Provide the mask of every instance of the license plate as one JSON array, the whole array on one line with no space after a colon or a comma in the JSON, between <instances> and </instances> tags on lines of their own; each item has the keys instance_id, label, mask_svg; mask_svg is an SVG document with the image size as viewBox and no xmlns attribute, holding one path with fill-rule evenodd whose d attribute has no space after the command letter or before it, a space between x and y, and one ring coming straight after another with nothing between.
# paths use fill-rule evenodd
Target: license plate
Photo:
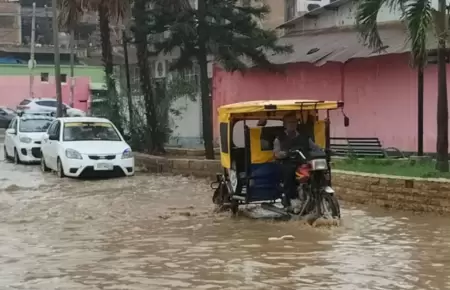
<instances>
[{"instance_id":1,"label":"license plate","mask_svg":"<svg viewBox=\"0 0 450 290\"><path fill-rule=\"evenodd\" d=\"M98 163L94 166L94 170L99 171L104 171L113 170L113 165L109 163Z\"/></svg>"}]
</instances>

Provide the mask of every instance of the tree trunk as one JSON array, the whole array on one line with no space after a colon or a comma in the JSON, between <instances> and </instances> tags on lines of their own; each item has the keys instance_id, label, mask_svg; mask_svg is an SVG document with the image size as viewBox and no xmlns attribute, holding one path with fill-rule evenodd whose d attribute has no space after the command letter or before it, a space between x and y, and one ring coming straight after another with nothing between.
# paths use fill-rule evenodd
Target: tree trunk
<instances>
[{"instance_id":1,"label":"tree trunk","mask_svg":"<svg viewBox=\"0 0 450 290\"><path fill-rule=\"evenodd\" d=\"M206 0L198 0L198 15L199 19L198 26L198 34L199 38L197 58L200 69L201 104L202 106L202 120L203 136L205 151L205 155L207 159L214 159L215 155L213 145L213 131L212 108L212 99L210 95L209 81L207 69L207 53L206 44L207 40L206 21Z\"/></svg>"},{"instance_id":2,"label":"tree trunk","mask_svg":"<svg viewBox=\"0 0 450 290\"><path fill-rule=\"evenodd\" d=\"M448 110L446 68L446 25L446 0L439 0L439 11L438 24L439 38L437 54L438 58L438 89L437 112L437 158L436 169L442 172L449 172L448 153Z\"/></svg>"},{"instance_id":3,"label":"tree trunk","mask_svg":"<svg viewBox=\"0 0 450 290\"><path fill-rule=\"evenodd\" d=\"M148 149L150 153L164 153L164 140L158 137L158 122L156 112L156 105L152 90L150 69L148 61L149 56L148 47L147 34L145 30L146 22L146 16L145 12L146 8L146 0L136 0L134 4L133 15L136 22L134 32L139 70L141 91L144 97L145 105L146 122L148 133L147 139Z\"/></svg>"},{"instance_id":4,"label":"tree trunk","mask_svg":"<svg viewBox=\"0 0 450 290\"><path fill-rule=\"evenodd\" d=\"M418 90L418 134L417 139L418 137L417 148L417 155L419 156L423 156L424 151L423 150L423 126L424 120L423 122L424 104L424 68L421 66L417 68L418 76L417 74Z\"/></svg>"},{"instance_id":5,"label":"tree trunk","mask_svg":"<svg viewBox=\"0 0 450 290\"><path fill-rule=\"evenodd\" d=\"M108 117L112 119L113 122L117 127L123 135L122 122L120 116L120 112L114 78L113 75L113 57L112 46L110 37L110 33L108 11L106 0L103 0L98 7L98 11L100 31L102 52L102 60L104 67L107 88L111 111Z\"/></svg>"},{"instance_id":6,"label":"tree trunk","mask_svg":"<svg viewBox=\"0 0 450 290\"><path fill-rule=\"evenodd\" d=\"M130 137L134 138L134 126L136 125L134 121L133 110L134 108L132 100L131 84L129 68L128 47L128 41L127 36L125 30L123 30L122 33L122 38L124 55L125 67L126 84L127 92L128 109L129 117L129 131L131 136Z\"/></svg>"}]
</instances>

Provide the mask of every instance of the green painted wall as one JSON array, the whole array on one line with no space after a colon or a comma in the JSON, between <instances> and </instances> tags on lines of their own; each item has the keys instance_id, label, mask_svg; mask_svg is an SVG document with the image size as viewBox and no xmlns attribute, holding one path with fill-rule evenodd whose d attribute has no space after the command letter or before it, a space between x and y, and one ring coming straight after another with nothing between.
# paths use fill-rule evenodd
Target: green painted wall
<instances>
[{"instance_id":1,"label":"green painted wall","mask_svg":"<svg viewBox=\"0 0 450 290\"><path fill-rule=\"evenodd\" d=\"M103 83L105 80L104 74L103 67L99 66L75 66L74 70L75 76L87 76L91 78L91 82L98 83ZM0 64L0 76L14 76L29 75L29 70L27 65L17 64ZM49 73L50 76L54 74L54 65L38 65L35 69L35 75L39 75L41 72ZM61 73L69 75L70 73L70 66L62 65L61 68Z\"/></svg>"}]
</instances>

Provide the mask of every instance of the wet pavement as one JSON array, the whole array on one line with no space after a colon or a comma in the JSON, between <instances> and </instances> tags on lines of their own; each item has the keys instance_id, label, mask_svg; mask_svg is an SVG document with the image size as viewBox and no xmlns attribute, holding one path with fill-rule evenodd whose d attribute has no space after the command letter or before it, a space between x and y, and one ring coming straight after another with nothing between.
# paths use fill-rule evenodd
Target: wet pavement
<instances>
[{"instance_id":1,"label":"wet pavement","mask_svg":"<svg viewBox=\"0 0 450 290\"><path fill-rule=\"evenodd\" d=\"M156 290L171 289L349 289L387 290L392 289L450 289L450 231L448 218L429 215L419 216L408 213L387 212L377 209L344 205L342 226L332 228L313 228L298 222L277 222L249 220L245 218L231 219L228 214L212 214L210 183L202 180L173 176L162 176L139 174L134 177L111 180L87 180L59 179L53 174L42 174L37 166L14 165L0 160L0 289L57 289L66 290L105 289ZM278 237L283 235L294 235L294 241L269 241L268 237Z\"/></svg>"}]
</instances>

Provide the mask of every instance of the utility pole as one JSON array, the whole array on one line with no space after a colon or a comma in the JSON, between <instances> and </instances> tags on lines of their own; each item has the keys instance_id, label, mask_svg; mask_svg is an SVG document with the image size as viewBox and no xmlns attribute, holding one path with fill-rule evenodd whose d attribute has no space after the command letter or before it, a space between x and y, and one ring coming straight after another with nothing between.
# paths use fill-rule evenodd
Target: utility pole
<instances>
[{"instance_id":1,"label":"utility pole","mask_svg":"<svg viewBox=\"0 0 450 290\"><path fill-rule=\"evenodd\" d=\"M29 97L34 98L35 94L34 93L34 69L36 65L35 58L35 42L36 22L36 4L37 3L33 2L32 7L32 15L31 36L30 58L28 62L29 71L30 75L29 86Z\"/></svg>"},{"instance_id":2,"label":"utility pole","mask_svg":"<svg viewBox=\"0 0 450 290\"><path fill-rule=\"evenodd\" d=\"M130 77L129 67L128 48L128 41L125 28L124 28L122 32L122 41L124 54L125 66L126 83L127 91L128 108L129 112L129 119L130 125L129 127L131 135L134 136L133 134L134 126L134 119L133 115L134 111L132 100L131 84Z\"/></svg>"},{"instance_id":3,"label":"utility pole","mask_svg":"<svg viewBox=\"0 0 450 290\"><path fill-rule=\"evenodd\" d=\"M61 85L60 64L60 60L59 37L58 13L57 8L57 0L52 0L52 12L53 16L52 21L53 32L54 52L55 77L56 94L57 102L57 117L62 117L63 108L62 105L62 94Z\"/></svg>"},{"instance_id":4,"label":"utility pole","mask_svg":"<svg viewBox=\"0 0 450 290\"><path fill-rule=\"evenodd\" d=\"M75 37L74 28L71 28L70 33L70 39L69 43L70 51L70 99L69 104L72 108L74 105L74 85L75 87L74 70L75 54L74 47Z\"/></svg>"}]
</instances>

